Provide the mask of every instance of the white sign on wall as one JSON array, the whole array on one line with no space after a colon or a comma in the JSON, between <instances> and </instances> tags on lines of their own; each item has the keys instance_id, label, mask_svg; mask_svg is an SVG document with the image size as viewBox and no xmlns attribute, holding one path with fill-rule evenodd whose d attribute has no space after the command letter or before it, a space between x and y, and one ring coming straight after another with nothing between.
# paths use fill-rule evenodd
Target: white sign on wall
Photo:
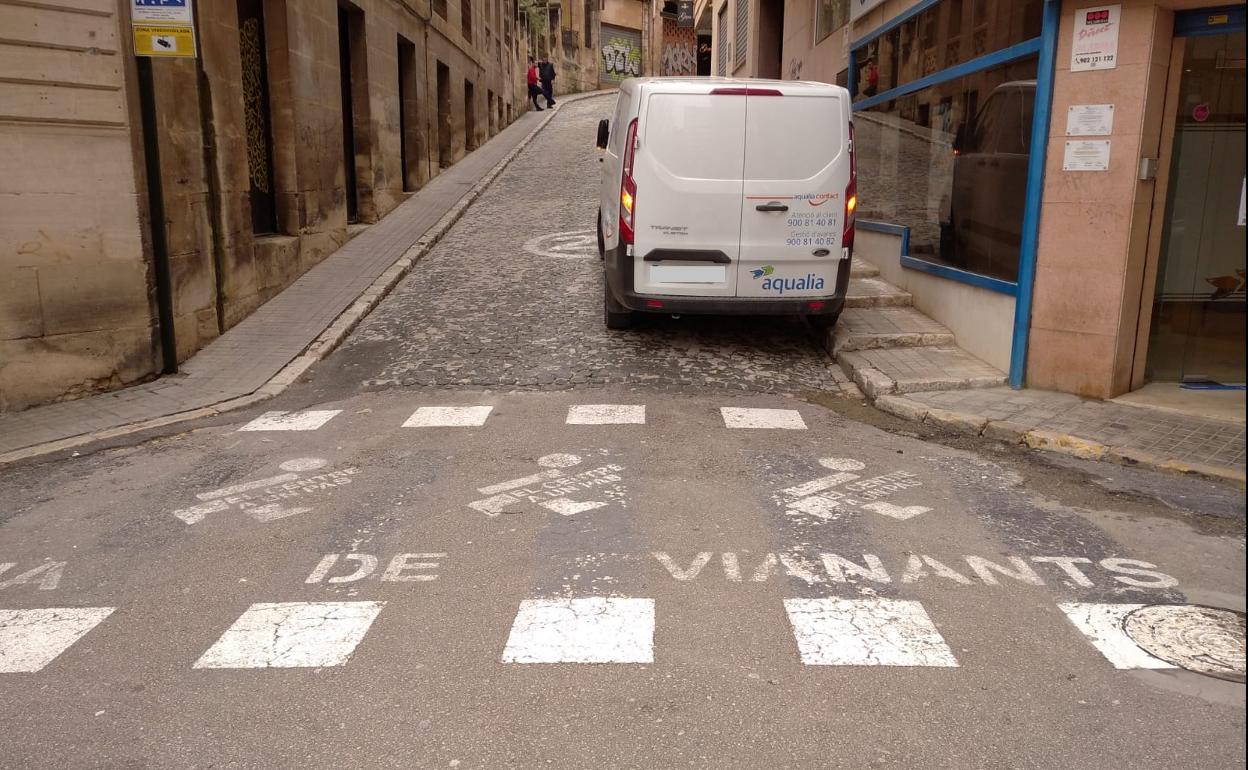
<instances>
[{"instance_id":1,"label":"white sign on wall","mask_svg":"<svg viewBox=\"0 0 1248 770\"><path fill-rule=\"evenodd\" d=\"M1114 104L1096 104L1094 105L1073 105L1069 106L1066 131L1066 136L1107 136L1112 134Z\"/></svg>"},{"instance_id":2,"label":"white sign on wall","mask_svg":"<svg viewBox=\"0 0 1248 770\"><path fill-rule=\"evenodd\" d=\"M1071 65L1071 71L1085 71L1111 69L1115 68L1121 19L1121 4L1080 9L1075 12Z\"/></svg>"},{"instance_id":3,"label":"white sign on wall","mask_svg":"<svg viewBox=\"0 0 1248 770\"><path fill-rule=\"evenodd\" d=\"M1111 144L1110 140L1075 140L1066 142L1063 166L1063 171L1107 171L1109 167L1110 152Z\"/></svg>"},{"instance_id":4,"label":"white sign on wall","mask_svg":"<svg viewBox=\"0 0 1248 770\"><path fill-rule=\"evenodd\" d=\"M881 5L885 0L851 0L850 11L850 17L851 21L855 21L864 15L869 11Z\"/></svg>"}]
</instances>

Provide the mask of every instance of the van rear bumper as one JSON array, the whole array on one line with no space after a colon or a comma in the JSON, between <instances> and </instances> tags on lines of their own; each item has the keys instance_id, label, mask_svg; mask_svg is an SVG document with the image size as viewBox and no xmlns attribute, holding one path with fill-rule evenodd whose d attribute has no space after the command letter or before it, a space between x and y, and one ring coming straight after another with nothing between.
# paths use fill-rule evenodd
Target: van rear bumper
<instances>
[{"instance_id":1,"label":"van rear bumper","mask_svg":"<svg viewBox=\"0 0 1248 770\"><path fill-rule=\"evenodd\" d=\"M681 295L640 294L634 291L632 264L634 258L626 256L622 247L606 251L604 263L605 277L612 295L621 305L635 312L663 314L752 315L785 315L830 316L839 315L844 307L851 264L850 260L841 260L833 293L825 296L784 297L768 298L724 296L705 297ZM661 307L652 307L651 302L661 302ZM823 303L813 308L812 303Z\"/></svg>"}]
</instances>

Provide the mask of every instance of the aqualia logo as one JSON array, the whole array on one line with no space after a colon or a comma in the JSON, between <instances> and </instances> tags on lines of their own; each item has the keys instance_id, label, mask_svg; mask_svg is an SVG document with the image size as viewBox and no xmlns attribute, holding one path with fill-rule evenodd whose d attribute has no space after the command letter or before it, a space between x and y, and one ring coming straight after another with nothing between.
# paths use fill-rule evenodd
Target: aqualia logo
<instances>
[{"instance_id":1,"label":"aqualia logo","mask_svg":"<svg viewBox=\"0 0 1248 770\"><path fill-rule=\"evenodd\" d=\"M792 278L772 277L775 271L774 267L770 265L765 265L751 271L752 278L757 279L764 278L760 288L766 291L773 291L781 295L787 291L810 290L822 290L826 284L823 278L810 273L801 278Z\"/></svg>"}]
</instances>

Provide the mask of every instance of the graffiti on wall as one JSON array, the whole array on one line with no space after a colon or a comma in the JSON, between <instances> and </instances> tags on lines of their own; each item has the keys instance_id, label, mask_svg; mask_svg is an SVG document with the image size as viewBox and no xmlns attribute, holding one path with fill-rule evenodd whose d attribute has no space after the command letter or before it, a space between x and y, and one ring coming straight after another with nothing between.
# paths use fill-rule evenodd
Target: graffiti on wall
<instances>
[{"instance_id":1,"label":"graffiti on wall","mask_svg":"<svg viewBox=\"0 0 1248 770\"><path fill-rule=\"evenodd\" d=\"M802 59L796 58L790 60L789 69L789 79L794 80L801 80L803 67L804 63Z\"/></svg>"},{"instance_id":2,"label":"graffiti on wall","mask_svg":"<svg viewBox=\"0 0 1248 770\"><path fill-rule=\"evenodd\" d=\"M661 62L662 74L666 76L683 75L696 75L696 58L693 45L686 42L680 43L669 43L664 48Z\"/></svg>"},{"instance_id":3,"label":"graffiti on wall","mask_svg":"<svg viewBox=\"0 0 1248 770\"><path fill-rule=\"evenodd\" d=\"M603 25L601 33L602 38L600 76L600 81L617 84L627 78L640 76L642 71L642 57L640 31Z\"/></svg>"}]
</instances>

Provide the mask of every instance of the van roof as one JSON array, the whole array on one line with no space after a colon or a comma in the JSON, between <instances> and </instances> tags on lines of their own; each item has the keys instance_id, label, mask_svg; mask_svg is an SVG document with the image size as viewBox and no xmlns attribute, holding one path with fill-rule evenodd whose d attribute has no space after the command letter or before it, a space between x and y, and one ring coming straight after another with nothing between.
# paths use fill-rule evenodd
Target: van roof
<instances>
[{"instance_id":1,"label":"van roof","mask_svg":"<svg viewBox=\"0 0 1248 770\"><path fill-rule=\"evenodd\" d=\"M798 88L806 93L811 90L842 91L841 87L827 83L812 81L714 77L701 76L697 77L648 77L626 79L620 86L621 90L632 92L643 90L651 90L655 87L673 87L677 90L692 93L705 93L715 88L747 87Z\"/></svg>"}]
</instances>

